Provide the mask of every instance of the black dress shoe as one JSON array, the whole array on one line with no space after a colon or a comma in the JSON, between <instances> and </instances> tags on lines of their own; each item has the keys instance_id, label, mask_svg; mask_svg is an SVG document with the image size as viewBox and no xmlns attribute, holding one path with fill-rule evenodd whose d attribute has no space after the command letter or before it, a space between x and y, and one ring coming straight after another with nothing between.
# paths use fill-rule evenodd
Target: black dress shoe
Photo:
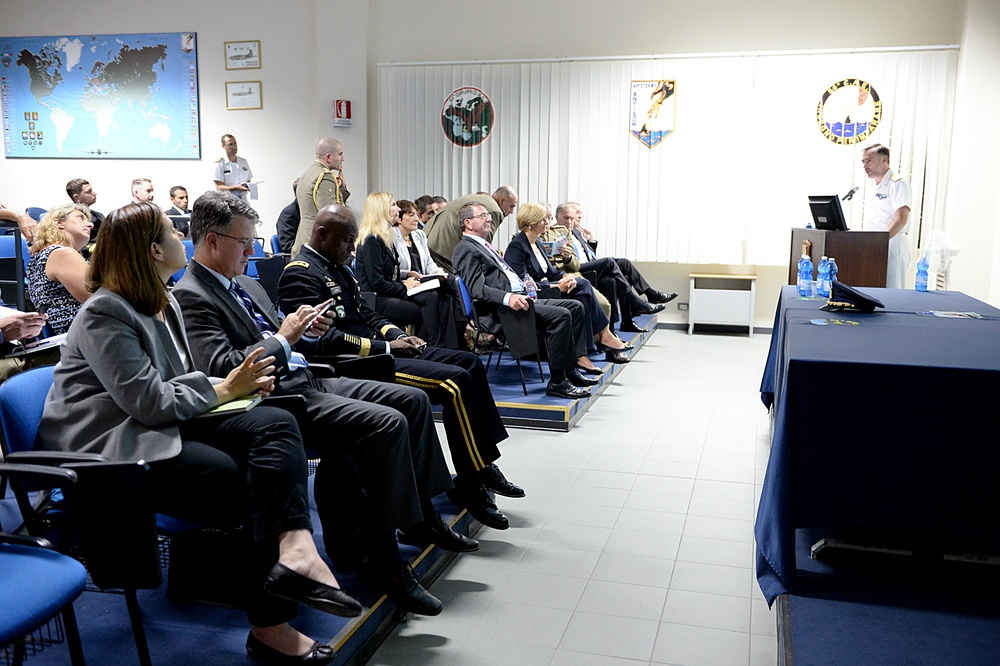
<instances>
[{"instance_id":1,"label":"black dress shoe","mask_svg":"<svg viewBox=\"0 0 1000 666\"><path fill-rule=\"evenodd\" d=\"M588 387L596 385L600 383L600 380L586 377L578 370L574 369L574 370L567 372L567 379L574 387Z\"/></svg>"},{"instance_id":2,"label":"black dress shoe","mask_svg":"<svg viewBox=\"0 0 1000 666\"><path fill-rule=\"evenodd\" d=\"M599 368L586 368L580 365L576 365L576 370L582 374L587 375L594 376L598 376L603 375L603 371Z\"/></svg>"},{"instance_id":3,"label":"black dress shoe","mask_svg":"<svg viewBox=\"0 0 1000 666\"><path fill-rule=\"evenodd\" d=\"M445 551L460 553L479 551L480 543L455 531L446 523L440 514L435 514L433 518L427 520L411 529L417 529L418 533L423 533L430 542Z\"/></svg>"},{"instance_id":4,"label":"black dress shoe","mask_svg":"<svg viewBox=\"0 0 1000 666\"><path fill-rule=\"evenodd\" d=\"M625 350L607 350L605 353L606 362L622 364L630 362Z\"/></svg>"},{"instance_id":5,"label":"black dress shoe","mask_svg":"<svg viewBox=\"0 0 1000 666\"><path fill-rule=\"evenodd\" d=\"M272 665L286 665L304 664L319 666L332 663L336 656L336 652L331 646L322 644L317 641L307 653L297 656L287 655L268 646L251 633L247 636L246 649L247 655L250 659Z\"/></svg>"},{"instance_id":6,"label":"black dress shoe","mask_svg":"<svg viewBox=\"0 0 1000 666\"><path fill-rule=\"evenodd\" d=\"M321 611L344 617L357 617L362 613L363 607L359 602L339 589L316 581L298 573L278 562L268 574L264 584L265 591L278 597L301 603Z\"/></svg>"},{"instance_id":7,"label":"black dress shoe","mask_svg":"<svg viewBox=\"0 0 1000 666\"><path fill-rule=\"evenodd\" d=\"M627 318L623 319L618 328L619 332L641 333L645 331L644 330L635 325L634 321Z\"/></svg>"},{"instance_id":8,"label":"black dress shoe","mask_svg":"<svg viewBox=\"0 0 1000 666\"><path fill-rule=\"evenodd\" d=\"M480 471L480 477L486 489L490 490L497 494L507 497L516 498L521 498L525 497L525 491L521 488L508 480L495 463L486 467Z\"/></svg>"},{"instance_id":9,"label":"black dress shoe","mask_svg":"<svg viewBox=\"0 0 1000 666\"><path fill-rule=\"evenodd\" d=\"M553 397L559 397L567 399L572 399L587 398L591 397L590 391L584 388L579 388L573 385L568 378L558 382L550 381L546 388L546 395Z\"/></svg>"},{"instance_id":10,"label":"black dress shoe","mask_svg":"<svg viewBox=\"0 0 1000 666\"><path fill-rule=\"evenodd\" d=\"M509 528L509 520L498 508L489 495L485 487L481 485L479 488L471 489L457 487L447 491L447 495L451 501L457 505L465 508L472 517L487 527L499 530L505 530Z\"/></svg>"},{"instance_id":11,"label":"black dress shoe","mask_svg":"<svg viewBox=\"0 0 1000 666\"><path fill-rule=\"evenodd\" d=\"M645 293L649 302L655 304L665 304L675 299L679 295L676 293L665 293L654 290L651 289Z\"/></svg>"},{"instance_id":12,"label":"black dress shoe","mask_svg":"<svg viewBox=\"0 0 1000 666\"><path fill-rule=\"evenodd\" d=\"M390 601L400 609L420 615L435 616L440 614L443 608L441 602L420 585L409 564L404 562L400 562L387 568L365 567L361 573L362 579L367 583L386 594Z\"/></svg>"},{"instance_id":13,"label":"black dress shoe","mask_svg":"<svg viewBox=\"0 0 1000 666\"><path fill-rule=\"evenodd\" d=\"M638 313L648 315L659 313L665 309L666 305L660 304L647 303Z\"/></svg>"}]
</instances>

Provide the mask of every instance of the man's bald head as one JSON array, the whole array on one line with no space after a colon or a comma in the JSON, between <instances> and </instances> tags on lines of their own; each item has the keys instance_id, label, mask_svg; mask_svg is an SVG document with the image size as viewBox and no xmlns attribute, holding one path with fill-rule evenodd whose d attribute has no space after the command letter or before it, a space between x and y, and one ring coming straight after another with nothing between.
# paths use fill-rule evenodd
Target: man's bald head
<instances>
[{"instance_id":1,"label":"man's bald head","mask_svg":"<svg viewBox=\"0 0 1000 666\"><path fill-rule=\"evenodd\" d=\"M331 204L323 208L318 212L309 245L330 262L334 264L344 265L350 263L355 249L355 244L358 234L358 226L355 216L347 206L340 204Z\"/></svg>"},{"instance_id":2,"label":"man's bald head","mask_svg":"<svg viewBox=\"0 0 1000 666\"><path fill-rule=\"evenodd\" d=\"M518 202L518 193L509 185L502 185L496 189L492 196L502 211L505 217L511 214Z\"/></svg>"},{"instance_id":3,"label":"man's bald head","mask_svg":"<svg viewBox=\"0 0 1000 666\"><path fill-rule=\"evenodd\" d=\"M331 137L324 137L319 140L316 150L316 158L321 161L330 169L341 170L344 157L342 144L337 140Z\"/></svg>"}]
</instances>

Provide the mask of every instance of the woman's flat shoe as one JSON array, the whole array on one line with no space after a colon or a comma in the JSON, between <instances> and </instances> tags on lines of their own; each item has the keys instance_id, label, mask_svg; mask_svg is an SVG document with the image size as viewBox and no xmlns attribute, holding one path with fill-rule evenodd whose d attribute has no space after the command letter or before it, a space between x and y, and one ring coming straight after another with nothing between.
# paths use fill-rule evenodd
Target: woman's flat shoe
<instances>
[{"instance_id":1,"label":"woman's flat shoe","mask_svg":"<svg viewBox=\"0 0 1000 666\"><path fill-rule=\"evenodd\" d=\"M294 656L285 654L268 646L258 639L251 632L248 636L246 643L246 649L247 655L250 659L273 665L287 665L304 664L319 666L332 663L336 656L336 651L330 646L315 642L309 652L303 655Z\"/></svg>"},{"instance_id":2,"label":"woman's flat shoe","mask_svg":"<svg viewBox=\"0 0 1000 666\"><path fill-rule=\"evenodd\" d=\"M605 353L606 362L622 364L630 362L625 350L607 350Z\"/></svg>"},{"instance_id":3,"label":"woman's flat shoe","mask_svg":"<svg viewBox=\"0 0 1000 666\"><path fill-rule=\"evenodd\" d=\"M603 374L603 370L599 368L586 368L578 364L577 363L576 369L580 372L586 375L599 376Z\"/></svg>"},{"instance_id":4,"label":"woman's flat shoe","mask_svg":"<svg viewBox=\"0 0 1000 666\"><path fill-rule=\"evenodd\" d=\"M264 586L265 591L276 596L301 603L321 611L344 617L357 617L362 613L363 607L359 602L338 588L321 583L295 572L281 563L276 563L268 574Z\"/></svg>"}]
</instances>

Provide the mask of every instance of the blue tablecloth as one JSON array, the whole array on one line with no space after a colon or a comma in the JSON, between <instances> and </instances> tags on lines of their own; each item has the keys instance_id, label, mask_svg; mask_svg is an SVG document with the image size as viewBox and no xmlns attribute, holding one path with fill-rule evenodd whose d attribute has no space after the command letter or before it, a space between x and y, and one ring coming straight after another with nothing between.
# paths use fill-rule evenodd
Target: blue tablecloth
<instances>
[{"instance_id":1,"label":"blue tablecloth","mask_svg":"<svg viewBox=\"0 0 1000 666\"><path fill-rule=\"evenodd\" d=\"M755 526L758 582L768 602L795 585L795 528L824 526L862 528L1000 549L1000 447L1000 310L958 292L863 289L887 306L871 314L821 312L822 300L800 299L792 286L785 286L779 300L771 346L761 386L762 401L775 407L774 435ZM920 314L927 311L975 311L984 319L952 319ZM818 319L853 323L816 325Z\"/></svg>"}]
</instances>

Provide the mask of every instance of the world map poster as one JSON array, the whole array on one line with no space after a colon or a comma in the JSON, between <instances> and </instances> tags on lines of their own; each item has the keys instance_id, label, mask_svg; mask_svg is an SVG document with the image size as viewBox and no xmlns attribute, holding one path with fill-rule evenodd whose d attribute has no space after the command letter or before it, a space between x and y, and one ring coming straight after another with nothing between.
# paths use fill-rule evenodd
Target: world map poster
<instances>
[{"instance_id":1,"label":"world map poster","mask_svg":"<svg viewBox=\"0 0 1000 666\"><path fill-rule=\"evenodd\" d=\"M7 158L200 159L199 111L196 33L165 33L24 37L0 37L0 102L2 109L5 154Z\"/></svg>"}]
</instances>

